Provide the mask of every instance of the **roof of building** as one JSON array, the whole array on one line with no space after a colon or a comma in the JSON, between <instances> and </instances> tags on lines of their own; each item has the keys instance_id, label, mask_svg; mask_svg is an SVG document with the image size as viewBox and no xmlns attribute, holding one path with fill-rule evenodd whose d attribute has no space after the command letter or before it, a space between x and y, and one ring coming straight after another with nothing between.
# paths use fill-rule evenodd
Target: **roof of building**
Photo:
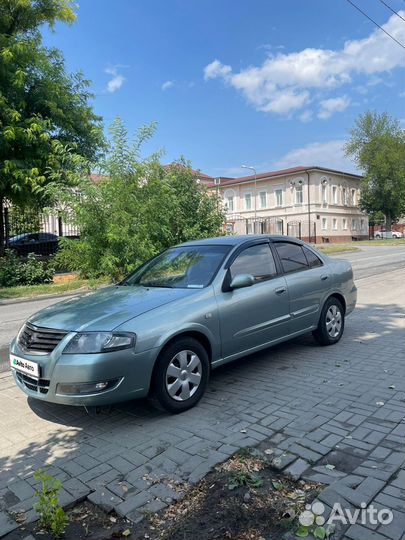
<instances>
[{"instance_id":1,"label":"roof of building","mask_svg":"<svg viewBox=\"0 0 405 540\"><path fill-rule=\"evenodd\" d=\"M257 174L256 177L257 180L274 177L306 172L307 171L312 171L316 170L326 172L338 174L345 176L361 179L363 177L360 175L341 171L324 167L316 166L298 166L296 167L272 171ZM235 178L223 177L219 177L220 183L221 186L239 184L251 181L255 179L255 175L246 176ZM211 186L215 186L215 183L212 183Z\"/></svg>"},{"instance_id":2,"label":"roof of building","mask_svg":"<svg viewBox=\"0 0 405 540\"><path fill-rule=\"evenodd\" d=\"M213 181L214 179L213 177L206 174L199 170L191 169L193 176L209 181L209 180ZM178 163L174 162L169 164L163 165L163 169L168 169L176 167L183 167L182 163Z\"/></svg>"}]
</instances>

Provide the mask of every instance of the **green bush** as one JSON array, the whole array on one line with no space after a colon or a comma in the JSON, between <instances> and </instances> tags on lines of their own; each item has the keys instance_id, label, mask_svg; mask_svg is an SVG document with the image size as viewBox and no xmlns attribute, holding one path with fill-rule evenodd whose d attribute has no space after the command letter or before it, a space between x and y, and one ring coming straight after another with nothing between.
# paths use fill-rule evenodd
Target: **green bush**
<instances>
[{"instance_id":1,"label":"green bush","mask_svg":"<svg viewBox=\"0 0 405 540\"><path fill-rule=\"evenodd\" d=\"M40 482L40 489L36 490L35 495L39 501L32 506L38 513L40 517L39 521L41 527L50 532L56 538L62 536L68 524L68 518L65 512L59 503L59 492L62 487L61 482L41 469L34 473L34 479Z\"/></svg>"},{"instance_id":2,"label":"green bush","mask_svg":"<svg viewBox=\"0 0 405 540\"><path fill-rule=\"evenodd\" d=\"M223 235L224 215L221 202L215 193L209 192L206 187L196 181L196 175L188 162L182 160L167 167L161 165L158 153L142 160L140 153L141 145L154 134L154 126L146 126L140 130L134 144L128 143L128 135L121 121L117 120L112 127L111 152L102 164L103 178L96 183L85 177L78 188L79 196L76 191L58 189L54 195L57 199L60 207L70 209L65 218L72 219L81 231L80 240L63 240L55 261L60 267L79 272L82 277L108 276L113 280L118 280L132 271L146 260L170 246L194 239Z\"/></svg>"},{"instance_id":3,"label":"green bush","mask_svg":"<svg viewBox=\"0 0 405 540\"><path fill-rule=\"evenodd\" d=\"M52 282L55 271L53 264L48 262L39 260L33 253L29 254L26 260L22 260L11 250L6 250L5 255L0 258L0 287L11 287L21 285L32 285Z\"/></svg>"}]
</instances>

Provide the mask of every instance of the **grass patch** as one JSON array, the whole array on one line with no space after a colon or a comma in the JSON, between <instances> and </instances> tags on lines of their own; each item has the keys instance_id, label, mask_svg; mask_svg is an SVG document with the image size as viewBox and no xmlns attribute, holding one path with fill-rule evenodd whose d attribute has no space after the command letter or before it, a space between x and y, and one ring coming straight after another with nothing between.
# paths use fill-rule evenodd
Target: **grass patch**
<instances>
[{"instance_id":1,"label":"grass patch","mask_svg":"<svg viewBox=\"0 0 405 540\"><path fill-rule=\"evenodd\" d=\"M393 239L382 239L368 240L359 242L360 245L377 246L390 246L405 245L405 238L400 238L396 239L392 238Z\"/></svg>"},{"instance_id":2,"label":"grass patch","mask_svg":"<svg viewBox=\"0 0 405 540\"><path fill-rule=\"evenodd\" d=\"M374 247L383 246L405 246L405 238L399 239L388 239L366 240L347 243L337 244L317 244L316 247L318 250L326 254L333 254L349 252L353 252L360 251L363 246L376 246Z\"/></svg>"},{"instance_id":3,"label":"grass patch","mask_svg":"<svg viewBox=\"0 0 405 540\"><path fill-rule=\"evenodd\" d=\"M97 279L75 279L68 282L33 285L0 288L0 299L28 298L32 298L43 295L54 294L56 295L76 291L80 289L95 289L104 284L108 284L108 278L99 278Z\"/></svg>"},{"instance_id":4,"label":"grass patch","mask_svg":"<svg viewBox=\"0 0 405 540\"><path fill-rule=\"evenodd\" d=\"M357 247L351 245L343 244L323 244L321 245L316 245L316 248L323 253L328 254L326 255L341 253L352 252L356 252L361 250Z\"/></svg>"}]
</instances>

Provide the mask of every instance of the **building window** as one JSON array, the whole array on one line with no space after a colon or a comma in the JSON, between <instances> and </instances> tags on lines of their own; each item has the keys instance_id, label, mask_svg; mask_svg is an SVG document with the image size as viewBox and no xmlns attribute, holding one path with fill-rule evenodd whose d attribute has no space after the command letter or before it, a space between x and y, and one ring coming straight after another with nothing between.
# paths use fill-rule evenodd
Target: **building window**
<instances>
[{"instance_id":1,"label":"building window","mask_svg":"<svg viewBox=\"0 0 405 540\"><path fill-rule=\"evenodd\" d=\"M232 196L230 196L226 198L227 211L232 212L234 211L234 197Z\"/></svg>"},{"instance_id":2,"label":"building window","mask_svg":"<svg viewBox=\"0 0 405 540\"><path fill-rule=\"evenodd\" d=\"M357 220L356 218L352 218L352 230L357 230Z\"/></svg>"},{"instance_id":3,"label":"building window","mask_svg":"<svg viewBox=\"0 0 405 540\"><path fill-rule=\"evenodd\" d=\"M322 202L323 204L327 204L328 201L327 196L327 187L326 185L322 185Z\"/></svg>"},{"instance_id":4,"label":"building window","mask_svg":"<svg viewBox=\"0 0 405 540\"><path fill-rule=\"evenodd\" d=\"M251 197L251 195L252 194L248 193L244 195L245 201L245 209L247 210L251 210L252 204Z\"/></svg>"},{"instance_id":5,"label":"building window","mask_svg":"<svg viewBox=\"0 0 405 540\"><path fill-rule=\"evenodd\" d=\"M277 220L277 234L283 234L283 221L281 220Z\"/></svg>"},{"instance_id":6,"label":"building window","mask_svg":"<svg viewBox=\"0 0 405 540\"><path fill-rule=\"evenodd\" d=\"M303 204L303 187L302 185L298 185L295 189L295 204Z\"/></svg>"},{"instance_id":7,"label":"building window","mask_svg":"<svg viewBox=\"0 0 405 540\"><path fill-rule=\"evenodd\" d=\"M248 223L247 226L247 234L252 234L253 232L253 227L252 223Z\"/></svg>"},{"instance_id":8,"label":"building window","mask_svg":"<svg viewBox=\"0 0 405 540\"><path fill-rule=\"evenodd\" d=\"M360 229L363 230L364 230L364 227L365 223L364 219L361 219L360 222Z\"/></svg>"},{"instance_id":9,"label":"building window","mask_svg":"<svg viewBox=\"0 0 405 540\"><path fill-rule=\"evenodd\" d=\"M347 230L347 219L345 218L343 218L343 230Z\"/></svg>"},{"instance_id":10,"label":"building window","mask_svg":"<svg viewBox=\"0 0 405 540\"><path fill-rule=\"evenodd\" d=\"M322 230L327 230L327 218L323 217L325 218L322 218Z\"/></svg>"},{"instance_id":11,"label":"building window","mask_svg":"<svg viewBox=\"0 0 405 540\"><path fill-rule=\"evenodd\" d=\"M343 188L342 193L342 197L343 205L347 206L347 189L345 188Z\"/></svg>"},{"instance_id":12,"label":"building window","mask_svg":"<svg viewBox=\"0 0 405 540\"><path fill-rule=\"evenodd\" d=\"M275 189L276 205L277 207L281 207L283 204L283 193L282 189L277 189L276 191Z\"/></svg>"},{"instance_id":13,"label":"building window","mask_svg":"<svg viewBox=\"0 0 405 540\"><path fill-rule=\"evenodd\" d=\"M338 187L334 186L332 188L332 194L333 204L336 205L338 204L337 197L337 188Z\"/></svg>"},{"instance_id":14,"label":"building window","mask_svg":"<svg viewBox=\"0 0 405 540\"><path fill-rule=\"evenodd\" d=\"M260 203L260 208L266 208L267 206L267 192L264 191L259 193Z\"/></svg>"},{"instance_id":15,"label":"building window","mask_svg":"<svg viewBox=\"0 0 405 540\"><path fill-rule=\"evenodd\" d=\"M351 202L354 207L356 204L356 191L357 190L353 189L351 191Z\"/></svg>"},{"instance_id":16,"label":"building window","mask_svg":"<svg viewBox=\"0 0 405 540\"><path fill-rule=\"evenodd\" d=\"M338 226L337 228L337 218L333 218L333 230L337 230Z\"/></svg>"}]
</instances>

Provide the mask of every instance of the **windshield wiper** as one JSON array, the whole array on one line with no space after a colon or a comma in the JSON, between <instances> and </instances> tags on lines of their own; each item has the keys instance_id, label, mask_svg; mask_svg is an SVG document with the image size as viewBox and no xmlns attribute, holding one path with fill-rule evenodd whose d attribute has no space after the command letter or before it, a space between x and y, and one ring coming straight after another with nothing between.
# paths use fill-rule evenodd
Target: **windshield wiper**
<instances>
[{"instance_id":1,"label":"windshield wiper","mask_svg":"<svg viewBox=\"0 0 405 540\"><path fill-rule=\"evenodd\" d=\"M159 288L175 288L171 285L167 284L161 284L145 283L139 284L144 287Z\"/></svg>"}]
</instances>

